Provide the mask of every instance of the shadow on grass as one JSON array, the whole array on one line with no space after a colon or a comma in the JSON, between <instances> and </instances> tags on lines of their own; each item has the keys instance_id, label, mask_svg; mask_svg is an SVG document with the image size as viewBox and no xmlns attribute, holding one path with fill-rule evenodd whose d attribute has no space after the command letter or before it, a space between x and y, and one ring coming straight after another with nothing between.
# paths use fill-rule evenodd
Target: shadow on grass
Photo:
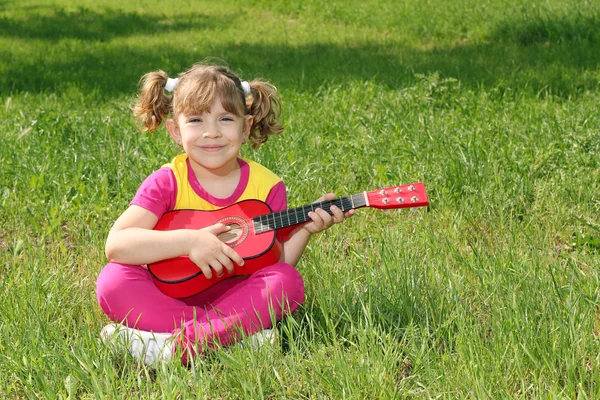
<instances>
[{"instance_id":1,"label":"shadow on grass","mask_svg":"<svg viewBox=\"0 0 600 400\"><path fill-rule=\"evenodd\" d=\"M151 35L170 31L179 32L195 29L218 29L227 22L207 18L197 14L186 19L153 17L134 13L100 14L84 9L70 13L59 11L52 16L27 19L26 23L5 18L0 21L0 33L6 37L48 39L47 54L21 54L8 48L0 48L0 58L9 62L0 63L0 94L5 96L15 92L62 92L69 85L102 98L122 94L133 94L140 77L147 72L162 68L173 76L195 62L209 56L223 59L246 79L263 77L283 88L293 88L298 91L314 91L324 84L343 84L347 82L369 80L395 88L411 85L415 80L415 74L439 73L443 77L454 77L467 87L496 87L517 88L521 91L546 92L565 97L598 88L598 67L600 63L600 45L595 27L600 25L600 19L591 15L580 20L564 18L509 22L500 25L487 37L487 42L472 44L466 42L453 46L428 49L414 48L391 40L384 44L363 42L350 46L331 44L312 44L300 46L258 44L254 43L221 45L196 43L188 49L166 47L159 49L136 48L113 41L108 46L98 42L130 35ZM56 41L62 38L80 39L83 43L67 44Z\"/></svg>"},{"instance_id":2,"label":"shadow on grass","mask_svg":"<svg viewBox=\"0 0 600 400\"><path fill-rule=\"evenodd\" d=\"M61 39L76 39L84 41L106 41L118 37L124 37L138 34L148 35L202 28L213 28L225 22L213 17L207 17L199 13L187 13L174 18L168 18L159 15L143 14L132 12L118 12L109 9L99 12L81 7L75 11L55 10L51 7L48 7L50 15L33 15L45 10L41 6L21 6L19 10L30 14L26 20L6 18L0 18L0 36L26 39L42 39L51 42ZM3 7L0 1L0 8Z\"/></svg>"}]
</instances>

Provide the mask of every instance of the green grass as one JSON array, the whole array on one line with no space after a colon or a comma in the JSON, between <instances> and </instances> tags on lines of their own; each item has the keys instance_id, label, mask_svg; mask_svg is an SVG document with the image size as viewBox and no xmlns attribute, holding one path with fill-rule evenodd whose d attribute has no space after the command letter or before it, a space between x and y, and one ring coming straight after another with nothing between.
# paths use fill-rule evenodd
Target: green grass
<instances>
[{"instance_id":1,"label":"green grass","mask_svg":"<svg viewBox=\"0 0 600 400\"><path fill-rule=\"evenodd\" d=\"M168 6L151 2L29 1L0 3L0 392L7 398L584 398L600 397L600 114L600 7L592 1L348 1L344 2L296 1L169 2ZM198 360L190 370L174 362L152 370L97 343L100 328L107 322L95 300L95 278L106 261L103 252L106 233L144 178L178 152L163 130L152 134L137 132L129 110L141 74L161 68L173 75L207 56L220 57L245 78L265 77L277 85L283 98L285 132L258 150L244 153L282 175L289 187L289 205L304 205L330 190L342 195L403 183L425 181L431 204L429 212L384 212L366 209L347 222L314 238L300 263L307 290L306 303L280 326L280 344L255 351L235 349Z\"/></svg>"}]
</instances>

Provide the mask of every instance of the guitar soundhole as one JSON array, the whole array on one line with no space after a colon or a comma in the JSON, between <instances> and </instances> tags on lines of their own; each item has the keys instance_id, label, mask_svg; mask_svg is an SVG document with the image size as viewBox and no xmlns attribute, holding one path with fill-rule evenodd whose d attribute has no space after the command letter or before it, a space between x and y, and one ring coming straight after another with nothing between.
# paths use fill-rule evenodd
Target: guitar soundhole
<instances>
[{"instance_id":1,"label":"guitar soundhole","mask_svg":"<svg viewBox=\"0 0 600 400\"><path fill-rule=\"evenodd\" d=\"M238 217L228 217L223 219L218 221L218 222L230 227L229 231L222 233L217 236L220 240L232 248L237 246L243 242L246 238L248 234L247 224L242 218Z\"/></svg>"}]
</instances>

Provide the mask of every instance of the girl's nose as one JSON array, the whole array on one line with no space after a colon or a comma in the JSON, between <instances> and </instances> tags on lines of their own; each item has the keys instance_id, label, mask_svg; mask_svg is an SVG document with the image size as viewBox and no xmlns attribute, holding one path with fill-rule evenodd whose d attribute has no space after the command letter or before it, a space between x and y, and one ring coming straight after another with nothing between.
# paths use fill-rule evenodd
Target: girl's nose
<instances>
[{"instance_id":1,"label":"girl's nose","mask_svg":"<svg viewBox=\"0 0 600 400\"><path fill-rule=\"evenodd\" d=\"M221 134L218 127L216 126L206 126L205 131L203 134L203 137L206 138L217 138L221 136Z\"/></svg>"}]
</instances>

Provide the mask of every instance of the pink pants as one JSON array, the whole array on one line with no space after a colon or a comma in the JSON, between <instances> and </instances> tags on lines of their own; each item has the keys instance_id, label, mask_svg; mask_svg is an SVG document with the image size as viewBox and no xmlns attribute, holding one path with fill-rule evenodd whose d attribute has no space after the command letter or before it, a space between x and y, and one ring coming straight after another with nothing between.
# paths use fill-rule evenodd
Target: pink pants
<instances>
[{"instance_id":1,"label":"pink pants","mask_svg":"<svg viewBox=\"0 0 600 400\"><path fill-rule=\"evenodd\" d=\"M97 281L97 298L102 309L111 319L141 330L157 332L171 332L179 337L177 342L184 350L184 358L188 350L192 354L199 353L217 343L227 346L238 340L242 331L246 336L271 327L273 323L283 318L285 314L293 312L304 300L304 283L299 273L293 266L283 263L278 263L260 270L252 275L227 279L192 297L184 299L175 299L165 295L156 288L146 267L114 263L110 263L102 269Z\"/></svg>"}]
</instances>

